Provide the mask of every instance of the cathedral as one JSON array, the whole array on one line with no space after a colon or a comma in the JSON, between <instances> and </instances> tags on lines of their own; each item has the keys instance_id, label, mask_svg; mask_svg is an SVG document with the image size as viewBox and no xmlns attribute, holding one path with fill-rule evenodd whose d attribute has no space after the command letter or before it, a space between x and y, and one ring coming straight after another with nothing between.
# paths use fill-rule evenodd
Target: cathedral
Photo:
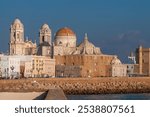
<instances>
[{"instance_id":1,"label":"cathedral","mask_svg":"<svg viewBox=\"0 0 150 117\"><path fill-rule=\"evenodd\" d=\"M39 57L46 57L45 61L49 60L49 64L47 63L39 63L40 68L37 68L36 69L40 70L35 73L38 74L44 69L48 71L53 71L56 77L97 77L118 76L125 76L125 74L127 74L122 71L126 71L124 65L123 67L121 63L113 64L111 63L115 63L112 61L116 61L116 56L114 55L106 55L102 53L100 48L91 43L88 38L88 36L86 33L83 41L79 44L77 44L77 37L76 35L70 28L66 27L59 29L54 36L54 40L52 42L52 32L48 24L45 24L40 27L39 34L39 44L36 44L36 42L33 42L28 39L24 39L24 26L20 20L19 19L15 19L15 20L12 24L10 30L10 55L19 55L23 56L28 55L36 55L36 57L40 59L39 62L41 62L41 58ZM38 63L34 63L36 64L30 62L30 64L26 66L25 69L29 68L27 66L32 66L33 70ZM31 72L31 67L26 71ZM52 70L51 69L46 67L51 67L49 66L53 66ZM44 64L46 66L42 68L41 68ZM116 69L120 69L120 71L116 71ZM47 73L49 72L44 72Z\"/></svg>"},{"instance_id":2,"label":"cathedral","mask_svg":"<svg viewBox=\"0 0 150 117\"><path fill-rule=\"evenodd\" d=\"M36 41L34 44L33 42L28 40L27 38L25 41L24 36L24 26L20 20L19 19L15 19L15 20L12 24L10 30L10 40L9 47L10 47L9 51L10 55L35 55L36 53L36 47L37 49Z\"/></svg>"},{"instance_id":3,"label":"cathedral","mask_svg":"<svg viewBox=\"0 0 150 117\"><path fill-rule=\"evenodd\" d=\"M59 29L56 33L54 37L54 42L52 42L52 32L48 25L46 24L42 25L39 32L39 42L38 46L35 41L34 44L32 41L27 38L28 39L24 39L24 26L22 22L18 19L14 19L16 20L11 24L10 33L10 41L9 45L10 49L9 48L10 55L31 55L48 56L52 57L52 58L57 55L77 55L82 54L93 55L97 55L101 54L101 52L100 48L96 47L90 42L89 42L87 34L85 34L85 37L82 43L78 45L77 44L77 39L76 35L70 28L66 27Z\"/></svg>"},{"instance_id":4,"label":"cathedral","mask_svg":"<svg viewBox=\"0 0 150 117\"><path fill-rule=\"evenodd\" d=\"M55 34L54 45L54 55L69 55L84 54L90 55L97 54L95 55L100 54L101 54L100 48L96 47L90 42L89 41L86 33L85 36L85 37L82 43L78 45L76 43L77 40L76 35L70 28L64 27L66 28L63 28L57 31L56 36Z\"/></svg>"}]
</instances>

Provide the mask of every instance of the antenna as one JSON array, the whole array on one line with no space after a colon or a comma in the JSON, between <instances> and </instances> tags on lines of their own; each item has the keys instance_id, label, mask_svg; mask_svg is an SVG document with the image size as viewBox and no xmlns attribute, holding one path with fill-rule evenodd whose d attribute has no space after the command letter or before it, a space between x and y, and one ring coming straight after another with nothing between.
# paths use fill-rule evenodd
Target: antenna
<instances>
[{"instance_id":1,"label":"antenna","mask_svg":"<svg viewBox=\"0 0 150 117\"><path fill-rule=\"evenodd\" d=\"M136 63L135 57L132 51L130 54L130 56L128 56L128 60L129 58L135 65Z\"/></svg>"}]
</instances>

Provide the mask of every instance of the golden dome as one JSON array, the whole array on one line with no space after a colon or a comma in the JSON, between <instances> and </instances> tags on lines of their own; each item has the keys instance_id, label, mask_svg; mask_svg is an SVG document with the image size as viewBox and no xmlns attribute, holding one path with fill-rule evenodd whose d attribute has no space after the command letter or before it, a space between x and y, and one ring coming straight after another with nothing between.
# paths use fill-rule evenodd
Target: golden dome
<instances>
[{"instance_id":1,"label":"golden dome","mask_svg":"<svg viewBox=\"0 0 150 117\"><path fill-rule=\"evenodd\" d=\"M69 28L68 27L64 27L64 28L59 29L56 34L56 36L76 36L74 32Z\"/></svg>"}]
</instances>

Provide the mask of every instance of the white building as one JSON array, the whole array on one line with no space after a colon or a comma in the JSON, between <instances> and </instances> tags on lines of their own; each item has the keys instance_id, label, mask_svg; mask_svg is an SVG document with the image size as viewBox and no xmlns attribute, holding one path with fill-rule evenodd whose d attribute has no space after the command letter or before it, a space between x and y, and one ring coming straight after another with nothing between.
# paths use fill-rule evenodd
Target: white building
<instances>
[{"instance_id":1,"label":"white building","mask_svg":"<svg viewBox=\"0 0 150 117\"><path fill-rule=\"evenodd\" d=\"M24 56L20 55L16 55L12 56L1 56L0 59L0 72L1 77L10 78L19 77L17 78L22 77L39 77L39 76L42 77L46 76L53 77L55 76L55 59L50 59L52 58L44 56L28 55Z\"/></svg>"},{"instance_id":2,"label":"white building","mask_svg":"<svg viewBox=\"0 0 150 117\"><path fill-rule=\"evenodd\" d=\"M0 77L2 77L2 68L1 61L1 57L5 55L1 54L0 55Z\"/></svg>"},{"instance_id":3,"label":"white building","mask_svg":"<svg viewBox=\"0 0 150 117\"><path fill-rule=\"evenodd\" d=\"M24 75L24 69L25 63L32 60L32 56L28 55L25 56L19 55L8 56L4 55L5 56L1 56L0 66L1 66L2 77L6 77L6 78L14 76L12 77L19 77L23 75Z\"/></svg>"},{"instance_id":4,"label":"white building","mask_svg":"<svg viewBox=\"0 0 150 117\"><path fill-rule=\"evenodd\" d=\"M1 62L0 60L1 65L0 63L1 69L2 77L7 77L5 78L12 77L19 77L20 73L20 58L13 56L1 56Z\"/></svg>"},{"instance_id":5,"label":"white building","mask_svg":"<svg viewBox=\"0 0 150 117\"><path fill-rule=\"evenodd\" d=\"M125 64L122 64L120 60L116 57L115 56L111 63L112 67L112 77L125 77L127 74L127 68Z\"/></svg>"}]
</instances>

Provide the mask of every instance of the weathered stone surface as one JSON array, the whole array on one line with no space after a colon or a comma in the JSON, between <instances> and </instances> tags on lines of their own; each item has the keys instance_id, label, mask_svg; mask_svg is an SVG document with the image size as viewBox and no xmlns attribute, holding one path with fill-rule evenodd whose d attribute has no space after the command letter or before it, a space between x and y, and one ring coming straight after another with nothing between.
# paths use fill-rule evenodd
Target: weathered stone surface
<instances>
[{"instance_id":1,"label":"weathered stone surface","mask_svg":"<svg viewBox=\"0 0 150 117\"><path fill-rule=\"evenodd\" d=\"M7 80L7 82L2 80L0 80L0 91L3 92L22 92L37 91L35 92L43 91L47 91L52 88L61 88L64 92L66 94L96 94L115 93L149 93L150 91L150 78L148 77L146 78L60 78L42 79L35 79L33 80L37 82L34 84L32 79L24 80Z\"/></svg>"},{"instance_id":2,"label":"weathered stone surface","mask_svg":"<svg viewBox=\"0 0 150 117\"><path fill-rule=\"evenodd\" d=\"M67 100L67 99L62 89L58 88L50 88L45 99L46 100Z\"/></svg>"}]
</instances>

